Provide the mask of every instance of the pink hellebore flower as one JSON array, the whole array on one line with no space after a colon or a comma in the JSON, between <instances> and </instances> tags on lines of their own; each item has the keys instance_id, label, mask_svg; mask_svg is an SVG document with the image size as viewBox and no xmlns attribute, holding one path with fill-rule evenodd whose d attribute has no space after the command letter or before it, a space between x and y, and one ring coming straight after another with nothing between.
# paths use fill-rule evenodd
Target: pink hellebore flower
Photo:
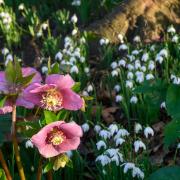
<instances>
[{"instance_id":1,"label":"pink hellebore flower","mask_svg":"<svg viewBox=\"0 0 180 180\"><path fill-rule=\"evenodd\" d=\"M0 90L1 94L7 95L11 95L14 94L18 95L16 101L16 105L18 106L22 106L28 108L33 108L34 106L35 105L31 103L24 99L23 94L22 92L25 87L23 87L20 85L12 84L7 81L5 77L5 73L4 71L0 71ZM43 81L42 80L40 73L35 70L34 68L28 67L26 68L22 68L22 72L23 76L24 77L28 76L34 73L35 73L35 76L33 78L31 83L39 82ZM13 103L12 98L11 96L8 96L5 102L3 107L0 108L0 114L3 114L12 112L12 107Z\"/></svg>"},{"instance_id":2,"label":"pink hellebore flower","mask_svg":"<svg viewBox=\"0 0 180 180\"><path fill-rule=\"evenodd\" d=\"M82 137L82 131L81 127L74 122L66 123L63 121L58 121L47 125L41 129L38 133L32 136L31 140L33 144L37 147L40 153L43 157L48 158L56 156L60 154L68 151L77 149L80 143L80 137Z\"/></svg>"},{"instance_id":3,"label":"pink hellebore flower","mask_svg":"<svg viewBox=\"0 0 180 180\"><path fill-rule=\"evenodd\" d=\"M47 77L44 85L37 83L35 83L31 85L27 88L25 89L24 94L25 99L47 110L53 111L57 111L63 108L69 110L77 110L81 108L83 104L83 102L80 96L71 90L71 89L75 83L72 78L68 75L62 75L55 74L47 76Z\"/></svg>"}]
</instances>

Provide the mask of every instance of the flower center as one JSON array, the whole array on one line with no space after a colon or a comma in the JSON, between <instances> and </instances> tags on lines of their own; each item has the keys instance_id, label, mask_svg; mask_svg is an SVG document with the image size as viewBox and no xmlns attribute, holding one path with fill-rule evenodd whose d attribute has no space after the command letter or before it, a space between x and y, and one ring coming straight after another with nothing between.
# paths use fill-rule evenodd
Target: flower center
<instances>
[{"instance_id":1,"label":"flower center","mask_svg":"<svg viewBox=\"0 0 180 180\"><path fill-rule=\"evenodd\" d=\"M61 106L63 101L63 98L61 93L54 88L55 89L51 89L46 92L42 95L42 98L40 102L42 103L42 106L46 109L51 111L56 109L56 108Z\"/></svg>"},{"instance_id":2,"label":"flower center","mask_svg":"<svg viewBox=\"0 0 180 180\"><path fill-rule=\"evenodd\" d=\"M58 130L60 129L56 126L52 128L54 129L47 134L46 142L49 144L51 144L55 146L60 145L66 138L66 137L62 131L60 130Z\"/></svg>"}]
</instances>

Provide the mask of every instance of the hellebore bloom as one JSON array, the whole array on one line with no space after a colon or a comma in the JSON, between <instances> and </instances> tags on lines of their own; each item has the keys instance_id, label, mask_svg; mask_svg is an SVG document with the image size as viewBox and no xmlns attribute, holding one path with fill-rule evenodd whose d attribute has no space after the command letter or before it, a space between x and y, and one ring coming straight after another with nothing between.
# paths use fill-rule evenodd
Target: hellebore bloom
<instances>
[{"instance_id":1,"label":"hellebore bloom","mask_svg":"<svg viewBox=\"0 0 180 180\"><path fill-rule=\"evenodd\" d=\"M60 154L68 151L77 149L80 143L80 137L82 137L82 131L81 127L74 122L66 123L63 121L57 121L47 125L41 129L38 133L32 136L31 140L33 144L37 147L40 153L43 157L48 158L56 156Z\"/></svg>"},{"instance_id":2,"label":"hellebore bloom","mask_svg":"<svg viewBox=\"0 0 180 180\"><path fill-rule=\"evenodd\" d=\"M13 100L13 96L17 97L16 98L16 106L22 106L28 108L33 108L34 106L35 105L31 103L24 99L23 94L22 92L25 87L24 86L12 83L11 83L6 80L5 73L4 71L0 71L0 90L1 94L6 95L7 95L7 99L6 97L5 102L3 106L3 107L0 108L0 114L4 114L7 113L12 112ZM31 83L39 82L43 81L42 80L40 73L38 72L33 68L28 67L26 68L22 68L22 73L23 77L29 76L30 75L34 73L35 74L33 78L32 79Z\"/></svg>"},{"instance_id":3,"label":"hellebore bloom","mask_svg":"<svg viewBox=\"0 0 180 180\"><path fill-rule=\"evenodd\" d=\"M63 108L69 110L76 110L81 109L83 105L83 101L80 96L71 90L71 89L75 83L72 78L68 75L62 75L55 74L47 76L44 86L43 84L37 83L32 84L28 87L25 89L24 94L25 99L42 108L48 110L53 111L57 111Z\"/></svg>"}]
</instances>

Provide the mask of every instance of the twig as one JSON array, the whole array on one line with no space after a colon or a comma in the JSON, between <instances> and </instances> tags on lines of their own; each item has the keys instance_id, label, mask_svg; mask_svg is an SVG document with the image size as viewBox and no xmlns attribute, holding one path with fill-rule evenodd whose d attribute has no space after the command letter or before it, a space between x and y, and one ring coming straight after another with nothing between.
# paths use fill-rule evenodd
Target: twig
<instances>
[{"instance_id":1,"label":"twig","mask_svg":"<svg viewBox=\"0 0 180 180\"><path fill-rule=\"evenodd\" d=\"M37 176L37 180L41 180L42 172L42 157L40 157L38 168Z\"/></svg>"}]
</instances>

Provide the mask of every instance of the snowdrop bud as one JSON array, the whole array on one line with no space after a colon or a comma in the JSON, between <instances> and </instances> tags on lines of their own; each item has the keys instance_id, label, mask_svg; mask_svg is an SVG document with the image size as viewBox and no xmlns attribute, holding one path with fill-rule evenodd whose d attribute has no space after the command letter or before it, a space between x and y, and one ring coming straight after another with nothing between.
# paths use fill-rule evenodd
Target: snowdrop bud
<instances>
[{"instance_id":1,"label":"snowdrop bud","mask_svg":"<svg viewBox=\"0 0 180 180\"><path fill-rule=\"evenodd\" d=\"M72 0L74 1L70 4L73 6L80 6L81 4L81 0Z\"/></svg>"},{"instance_id":2,"label":"snowdrop bud","mask_svg":"<svg viewBox=\"0 0 180 180\"><path fill-rule=\"evenodd\" d=\"M111 68L113 69L117 68L118 65L117 62L116 63L115 61L111 63Z\"/></svg>"},{"instance_id":3,"label":"snowdrop bud","mask_svg":"<svg viewBox=\"0 0 180 180\"><path fill-rule=\"evenodd\" d=\"M80 57L80 62L83 63L85 62L85 57L81 56L83 57Z\"/></svg>"},{"instance_id":4,"label":"snowdrop bud","mask_svg":"<svg viewBox=\"0 0 180 180\"><path fill-rule=\"evenodd\" d=\"M89 124L85 123L81 126L83 130L83 132L88 132L89 130Z\"/></svg>"},{"instance_id":5,"label":"snowdrop bud","mask_svg":"<svg viewBox=\"0 0 180 180\"><path fill-rule=\"evenodd\" d=\"M113 137L114 134L115 133L118 131L118 126L115 124L111 124L108 128L108 129Z\"/></svg>"},{"instance_id":6,"label":"snowdrop bud","mask_svg":"<svg viewBox=\"0 0 180 180\"><path fill-rule=\"evenodd\" d=\"M73 65L70 70L70 73L74 73L78 74L79 72L78 67L75 65Z\"/></svg>"},{"instance_id":7,"label":"snowdrop bud","mask_svg":"<svg viewBox=\"0 0 180 180\"><path fill-rule=\"evenodd\" d=\"M130 170L134 168L135 166L135 164L133 163L127 162L129 163L125 163L123 164L124 166L123 172L125 173L129 172L127 171Z\"/></svg>"},{"instance_id":8,"label":"snowdrop bud","mask_svg":"<svg viewBox=\"0 0 180 180\"><path fill-rule=\"evenodd\" d=\"M5 57L9 52L9 50L7 48L3 48L2 51L2 53Z\"/></svg>"},{"instance_id":9,"label":"snowdrop bud","mask_svg":"<svg viewBox=\"0 0 180 180\"><path fill-rule=\"evenodd\" d=\"M62 60L63 56L64 55L60 52L59 52L55 55L55 59L58 60Z\"/></svg>"},{"instance_id":10,"label":"snowdrop bud","mask_svg":"<svg viewBox=\"0 0 180 180\"><path fill-rule=\"evenodd\" d=\"M163 57L159 54L157 54L155 60L156 61L160 63L161 65L163 61Z\"/></svg>"},{"instance_id":11,"label":"snowdrop bud","mask_svg":"<svg viewBox=\"0 0 180 180\"><path fill-rule=\"evenodd\" d=\"M146 150L146 146L145 145L142 141L138 140L134 142L135 153L136 152L138 152L140 148L144 148L142 149Z\"/></svg>"},{"instance_id":12,"label":"snowdrop bud","mask_svg":"<svg viewBox=\"0 0 180 180\"><path fill-rule=\"evenodd\" d=\"M134 76L135 75L131 72L128 72L127 76L127 80L128 79L132 80Z\"/></svg>"},{"instance_id":13,"label":"snowdrop bud","mask_svg":"<svg viewBox=\"0 0 180 180\"><path fill-rule=\"evenodd\" d=\"M125 141L123 138L117 138L115 142L116 144L116 146L122 145Z\"/></svg>"},{"instance_id":14,"label":"snowdrop bud","mask_svg":"<svg viewBox=\"0 0 180 180\"><path fill-rule=\"evenodd\" d=\"M115 85L114 88L115 91L118 92L119 92L121 88L120 85Z\"/></svg>"},{"instance_id":15,"label":"snowdrop bud","mask_svg":"<svg viewBox=\"0 0 180 180\"><path fill-rule=\"evenodd\" d=\"M82 94L84 96L89 96L89 95L87 91L83 91Z\"/></svg>"},{"instance_id":16,"label":"snowdrop bud","mask_svg":"<svg viewBox=\"0 0 180 180\"><path fill-rule=\"evenodd\" d=\"M34 172L34 166L31 166L31 171Z\"/></svg>"},{"instance_id":17,"label":"snowdrop bud","mask_svg":"<svg viewBox=\"0 0 180 180\"><path fill-rule=\"evenodd\" d=\"M19 5L18 8L20 10L24 10L24 4L23 3Z\"/></svg>"},{"instance_id":18,"label":"snowdrop bud","mask_svg":"<svg viewBox=\"0 0 180 180\"><path fill-rule=\"evenodd\" d=\"M117 68L115 71L114 69L111 73L112 77L118 76L118 73Z\"/></svg>"},{"instance_id":19,"label":"snowdrop bud","mask_svg":"<svg viewBox=\"0 0 180 180\"><path fill-rule=\"evenodd\" d=\"M123 59L121 59L120 61L119 59L118 65L121 66L125 67L126 63L127 62Z\"/></svg>"},{"instance_id":20,"label":"snowdrop bud","mask_svg":"<svg viewBox=\"0 0 180 180\"><path fill-rule=\"evenodd\" d=\"M97 142L96 145L97 149L100 150L102 148L106 149L107 148L106 143L102 140L101 140Z\"/></svg>"},{"instance_id":21,"label":"snowdrop bud","mask_svg":"<svg viewBox=\"0 0 180 180\"><path fill-rule=\"evenodd\" d=\"M149 57L148 53L144 53L141 60L145 62L149 59Z\"/></svg>"},{"instance_id":22,"label":"snowdrop bud","mask_svg":"<svg viewBox=\"0 0 180 180\"><path fill-rule=\"evenodd\" d=\"M31 141L29 140L27 140L25 144L25 146L28 150L28 148L33 148L33 145Z\"/></svg>"},{"instance_id":23,"label":"snowdrop bud","mask_svg":"<svg viewBox=\"0 0 180 180\"><path fill-rule=\"evenodd\" d=\"M164 57L167 58L168 57L168 53L167 49L162 49L159 53L159 55Z\"/></svg>"},{"instance_id":24,"label":"snowdrop bud","mask_svg":"<svg viewBox=\"0 0 180 180\"><path fill-rule=\"evenodd\" d=\"M48 67L46 66L42 66L41 70L43 74L46 74L48 71Z\"/></svg>"},{"instance_id":25,"label":"snowdrop bud","mask_svg":"<svg viewBox=\"0 0 180 180\"><path fill-rule=\"evenodd\" d=\"M105 42L106 45L109 44L109 38L108 40L106 37Z\"/></svg>"},{"instance_id":26,"label":"snowdrop bud","mask_svg":"<svg viewBox=\"0 0 180 180\"><path fill-rule=\"evenodd\" d=\"M99 133L101 129L101 126L97 125L95 125L94 130L96 133Z\"/></svg>"},{"instance_id":27,"label":"snowdrop bud","mask_svg":"<svg viewBox=\"0 0 180 180\"><path fill-rule=\"evenodd\" d=\"M152 128L150 127L146 127L144 130L144 134L147 139L149 135L154 136L154 132Z\"/></svg>"},{"instance_id":28,"label":"snowdrop bud","mask_svg":"<svg viewBox=\"0 0 180 180\"><path fill-rule=\"evenodd\" d=\"M133 41L137 43L141 42L141 40L140 36L135 36L133 40Z\"/></svg>"},{"instance_id":29,"label":"snowdrop bud","mask_svg":"<svg viewBox=\"0 0 180 180\"><path fill-rule=\"evenodd\" d=\"M139 51L137 50L133 50L132 53L134 55L138 55L139 53Z\"/></svg>"},{"instance_id":30,"label":"snowdrop bud","mask_svg":"<svg viewBox=\"0 0 180 180\"><path fill-rule=\"evenodd\" d=\"M119 50L127 50L128 48L126 44L122 44L119 46Z\"/></svg>"},{"instance_id":31,"label":"snowdrop bud","mask_svg":"<svg viewBox=\"0 0 180 180\"><path fill-rule=\"evenodd\" d=\"M90 71L91 70L87 67L85 67L84 70L85 73L89 73Z\"/></svg>"},{"instance_id":32,"label":"snowdrop bud","mask_svg":"<svg viewBox=\"0 0 180 180\"><path fill-rule=\"evenodd\" d=\"M72 36L75 36L77 34L78 30L77 29L73 29L72 34L71 32Z\"/></svg>"},{"instance_id":33,"label":"snowdrop bud","mask_svg":"<svg viewBox=\"0 0 180 180\"><path fill-rule=\"evenodd\" d=\"M123 99L124 98L120 95L117 95L116 98L116 100L115 100L117 103L122 101Z\"/></svg>"},{"instance_id":34,"label":"snowdrop bud","mask_svg":"<svg viewBox=\"0 0 180 180\"><path fill-rule=\"evenodd\" d=\"M127 67L129 71L130 71L134 70L134 66L132 64L128 64Z\"/></svg>"},{"instance_id":35,"label":"snowdrop bud","mask_svg":"<svg viewBox=\"0 0 180 180\"><path fill-rule=\"evenodd\" d=\"M175 28L171 25L172 26L168 27L167 32L170 33L176 33L176 32Z\"/></svg>"},{"instance_id":36,"label":"snowdrop bud","mask_svg":"<svg viewBox=\"0 0 180 180\"><path fill-rule=\"evenodd\" d=\"M142 129L142 128L141 124L137 123L135 123L134 130L137 135Z\"/></svg>"},{"instance_id":37,"label":"snowdrop bud","mask_svg":"<svg viewBox=\"0 0 180 180\"><path fill-rule=\"evenodd\" d=\"M138 100L136 96L132 96L130 100L131 105L132 104L136 104Z\"/></svg>"},{"instance_id":38,"label":"snowdrop bud","mask_svg":"<svg viewBox=\"0 0 180 180\"><path fill-rule=\"evenodd\" d=\"M46 23L44 23L41 25L43 30L46 30L48 28L48 24Z\"/></svg>"},{"instance_id":39,"label":"snowdrop bud","mask_svg":"<svg viewBox=\"0 0 180 180\"><path fill-rule=\"evenodd\" d=\"M88 93L93 91L93 86L92 85L88 85L87 90Z\"/></svg>"},{"instance_id":40,"label":"snowdrop bud","mask_svg":"<svg viewBox=\"0 0 180 180\"><path fill-rule=\"evenodd\" d=\"M99 43L102 47L105 43L105 40L103 38L101 39L100 39Z\"/></svg>"},{"instance_id":41,"label":"snowdrop bud","mask_svg":"<svg viewBox=\"0 0 180 180\"><path fill-rule=\"evenodd\" d=\"M164 102L162 102L160 106L162 108L166 108L166 103Z\"/></svg>"},{"instance_id":42,"label":"snowdrop bud","mask_svg":"<svg viewBox=\"0 0 180 180\"><path fill-rule=\"evenodd\" d=\"M126 83L126 87L132 89L133 87L133 82L129 80L127 80Z\"/></svg>"},{"instance_id":43,"label":"snowdrop bud","mask_svg":"<svg viewBox=\"0 0 180 180\"><path fill-rule=\"evenodd\" d=\"M71 18L71 22L75 24L76 22L77 24L78 19L75 13Z\"/></svg>"},{"instance_id":44,"label":"snowdrop bud","mask_svg":"<svg viewBox=\"0 0 180 180\"><path fill-rule=\"evenodd\" d=\"M118 38L122 44L124 42L123 37L123 35L122 34L118 34Z\"/></svg>"},{"instance_id":45,"label":"snowdrop bud","mask_svg":"<svg viewBox=\"0 0 180 180\"><path fill-rule=\"evenodd\" d=\"M173 36L172 41L172 42L177 43L179 38L178 37L177 35Z\"/></svg>"},{"instance_id":46,"label":"snowdrop bud","mask_svg":"<svg viewBox=\"0 0 180 180\"><path fill-rule=\"evenodd\" d=\"M155 69L155 65L153 61L149 61L148 68L150 70L154 70Z\"/></svg>"},{"instance_id":47,"label":"snowdrop bud","mask_svg":"<svg viewBox=\"0 0 180 180\"><path fill-rule=\"evenodd\" d=\"M152 74L147 74L146 76L146 80L150 80L154 79L154 75Z\"/></svg>"}]
</instances>

